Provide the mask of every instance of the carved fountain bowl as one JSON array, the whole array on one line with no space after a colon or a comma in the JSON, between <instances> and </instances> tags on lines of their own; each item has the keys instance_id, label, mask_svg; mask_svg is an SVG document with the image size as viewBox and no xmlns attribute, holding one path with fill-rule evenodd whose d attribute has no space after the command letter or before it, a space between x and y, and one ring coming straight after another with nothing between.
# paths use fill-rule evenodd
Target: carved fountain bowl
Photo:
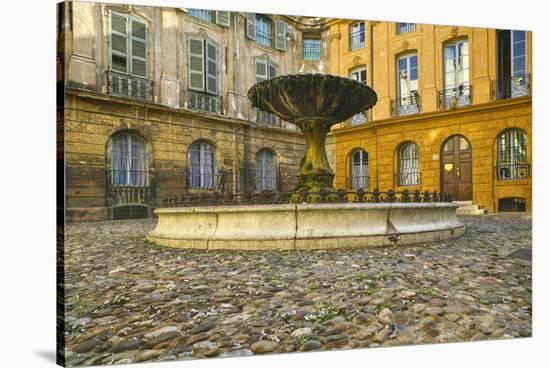
<instances>
[{"instance_id":1,"label":"carved fountain bowl","mask_svg":"<svg viewBox=\"0 0 550 368\"><path fill-rule=\"evenodd\" d=\"M323 120L325 124L330 125L343 121L360 112L367 110L376 104L377 98L375 91L366 85L350 79L326 74L293 74L276 77L256 84L248 91L248 97L251 101L253 106L276 115L282 119L294 123L299 120L306 119L312 120L316 119Z\"/></svg>"}]
</instances>

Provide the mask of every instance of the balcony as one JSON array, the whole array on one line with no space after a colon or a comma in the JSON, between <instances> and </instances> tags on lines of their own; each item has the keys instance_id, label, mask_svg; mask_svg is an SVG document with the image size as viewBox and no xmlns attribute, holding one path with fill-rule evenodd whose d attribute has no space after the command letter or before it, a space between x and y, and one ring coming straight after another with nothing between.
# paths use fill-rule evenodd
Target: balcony
<instances>
[{"instance_id":1,"label":"balcony","mask_svg":"<svg viewBox=\"0 0 550 368\"><path fill-rule=\"evenodd\" d=\"M452 109L463 106L470 105L471 103L471 99L472 87L468 84L461 84L460 86L439 91L439 109Z\"/></svg>"},{"instance_id":2,"label":"balcony","mask_svg":"<svg viewBox=\"0 0 550 368\"><path fill-rule=\"evenodd\" d=\"M222 115L222 97L201 92L190 90L184 91L185 95L185 99L186 107L191 110L214 113Z\"/></svg>"},{"instance_id":3,"label":"balcony","mask_svg":"<svg viewBox=\"0 0 550 368\"><path fill-rule=\"evenodd\" d=\"M247 96L234 92L228 92L228 116L240 119L256 122L262 124L280 127L283 127L283 121L275 115L271 113L260 110L251 106L251 104Z\"/></svg>"},{"instance_id":4,"label":"balcony","mask_svg":"<svg viewBox=\"0 0 550 368\"><path fill-rule=\"evenodd\" d=\"M507 78L503 78L492 81L492 100L500 100L520 97L532 94L531 93L531 74L521 74L523 75L518 75Z\"/></svg>"},{"instance_id":5,"label":"balcony","mask_svg":"<svg viewBox=\"0 0 550 368\"><path fill-rule=\"evenodd\" d=\"M349 44L350 51L353 51L365 47L365 32L366 31L362 30L361 31L351 32L350 35L350 46Z\"/></svg>"},{"instance_id":6,"label":"balcony","mask_svg":"<svg viewBox=\"0 0 550 368\"><path fill-rule=\"evenodd\" d=\"M392 117L397 117L407 115L415 114L419 113L420 109L420 97L415 90L411 95L407 96L403 96L397 99L391 100L391 113Z\"/></svg>"},{"instance_id":7,"label":"balcony","mask_svg":"<svg viewBox=\"0 0 550 368\"><path fill-rule=\"evenodd\" d=\"M112 71L107 71L108 91L109 95L138 99L148 101L152 101L152 81L148 79L123 73Z\"/></svg>"}]
</instances>

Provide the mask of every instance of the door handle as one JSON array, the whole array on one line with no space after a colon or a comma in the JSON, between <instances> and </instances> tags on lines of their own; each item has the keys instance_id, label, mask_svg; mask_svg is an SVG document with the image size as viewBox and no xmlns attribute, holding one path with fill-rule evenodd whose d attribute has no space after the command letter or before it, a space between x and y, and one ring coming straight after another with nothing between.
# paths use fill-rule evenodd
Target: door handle
<instances>
[{"instance_id":1,"label":"door handle","mask_svg":"<svg viewBox=\"0 0 550 368\"><path fill-rule=\"evenodd\" d=\"M460 169L457 165L457 177L460 177Z\"/></svg>"}]
</instances>

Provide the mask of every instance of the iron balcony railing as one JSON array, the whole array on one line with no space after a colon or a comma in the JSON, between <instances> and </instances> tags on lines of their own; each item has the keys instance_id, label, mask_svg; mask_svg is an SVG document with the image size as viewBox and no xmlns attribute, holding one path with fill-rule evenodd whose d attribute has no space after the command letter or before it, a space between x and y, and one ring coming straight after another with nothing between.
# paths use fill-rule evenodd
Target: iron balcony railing
<instances>
[{"instance_id":1,"label":"iron balcony railing","mask_svg":"<svg viewBox=\"0 0 550 368\"><path fill-rule=\"evenodd\" d=\"M399 191L390 190L383 192L376 189L371 192L361 189L348 191L341 189L329 192L325 190L317 191L284 192L274 191L231 193L205 193L182 195L171 195L162 199L161 204L164 207L212 206L231 205L249 205L301 203L423 203L452 202L452 196L448 193L443 193L416 190L412 191L407 190Z\"/></svg>"},{"instance_id":2,"label":"iron balcony railing","mask_svg":"<svg viewBox=\"0 0 550 368\"><path fill-rule=\"evenodd\" d=\"M189 90L189 89L184 91L185 95L185 103L187 108L191 110L207 112L223 115L222 104L222 97L217 95L213 95L206 93L197 91Z\"/></svg>"},{"instance_id":3,"label":"iron balcony railing","mask_svg":"<svg viewBox=\"0 0 550 368\"><path fill-rule=\"evenodd\" d=\"M303 59L306 60L311 60L315 61L321 59L321 44L320 40L315 39L313 40L309 40L305 39L303 45Z\"/></svg>"},{"instance_id":4,"label":"iron balcony railing","mask_svg":"<svg viewBox=\"0 0 550 368\"><path fill-rule=\"evenodd\" d=\"M149 205L153 195L153 177L151 171L127 170L106 170L107 205L111 207L129 205Z\"/></svg>"},{"instance_id":5,"label":"iron balcony railing","mask_svg":"<svg viewBox=\"0 0 550 368\"><path fill-rule=\"evenodd\" d=\"M529 95L531 94L531 74L521 74L523 75L518 75L507 78L502 78L492 81L492 100L498 100L514 98Z\"/></svg>"},{"instance_id":6,"label":"iron balcony railing","mask_svg":"<svg viewBox=\"0 0 550 368\"><path fill-rule=\"evenodd\" d=\"M421 182L422 176L421 172L415 171L405 171L395 175L394 182L398 184L396 185L403 186L417 186L421 185Z\"/></svg>"},{"instance_id":7,"label":"iron balcony railing","mask_svg":"<svg viewBox=\"0 0 550 368\"><path fill-rule=\"evenodd\" d=\"M440 91L439 92L439 109L452 109L458 107L469 105L471 104L472 88L469 84L462 84L457 87L450 88Z\"/></svg>"},{"instance_id":8,"label":"iron balcony railing","mask_svg":"<svg viewBox=\"0 0 550 368\"><path fill-rule=\"evenodd\" d=\"M517 163L513 164L507 163L501 163L495 167L496 176L498 180L515 180L528 179L531 175L531 168L530 164L524 163Z\"/></svg>"},{"instance_id":9,"label":"iron balcony railing","mask_svg":"<svg viewBox=\"0 0 550 368\"><path fill-rule=\"evenodd\" d=\"M395 117L419 113L420 109L420 103L421 99L418 93L412 93L411 95L405 96L400 97L391 101L391 113L392 117Z\"/></svg>"},{"instance_id":10,"label":"iron balcony railing","mask_svg":"<svg viewBox=\"0 0 550 368\"><path fill-rule=\"evenodd\" d=\"M364 29L359 31L351 32L350 35L350 42L349 46L351 52L352 51L365 47L365 33Z\"/></svg>"},{"instance_id":11,"label":"iron balcony railing","mask_svg":"<svg viewBox=\"0 0 550 368\"><path fill-rule=\"evenodd\" d=\"M370 179L368 175L359 176L355 175L351 177L346 177L346 188L353 189L368 189L369 187Z\"/></svg>"},{"instance_id":12,"label":"iron balcony railing","mask_svg":"<svg viewBox=\"0 0 550 368\"><path fill-rule=\"evenodd\" d=\"M228 116L236 118L273 126L282 127L284 122L274 114L252 107L251 103L247 96L234 92L230 91L227 98L228 102Z\"/></svg>"},{"instance_id":13,"label":"iron balcony railing","mask_svg":"<svg viewBox=\"0 0 550 368\"><path fill-rule=\"evenodd\" d=\"M152 88L152 81L148 79L123 73L112 71L107 71L108 93L115 96L127 97L149 101L153 101Z\"/></svg>"},{"instance_id":14,"label":"iron balcony railing","mask_svg":"<svg viewBox=\"0 0 550 368\"><path fill-rule=\"evenodd\" d=\"M416 30L416 23L397 23L397 33L398 35L408 33Z\"/></svg>"}]
</instances>

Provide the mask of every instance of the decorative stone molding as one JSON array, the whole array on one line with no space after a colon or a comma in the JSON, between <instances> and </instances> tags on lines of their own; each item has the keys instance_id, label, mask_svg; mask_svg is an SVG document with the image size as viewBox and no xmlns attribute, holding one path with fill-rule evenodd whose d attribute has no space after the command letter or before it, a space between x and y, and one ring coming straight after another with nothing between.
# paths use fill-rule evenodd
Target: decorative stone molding
<instances>
[{"instance_id":1,"label":"decorative stone molding","mask_svg":"<svg viewBox=\"0 0 550 368\"><path fill-rule=\"evenodd\" d=\"M458 27L454 26L450 29L450 32L452 37L456 37L458 34Z\"/></svg>"},{"instance_id":2,"label":"decorative stone molding","mask_svg":"<svg viewBox=\"0 0 550 368\"><path fill-rule=\"evenodd\" d=\"M403 40L401 47L401 48L403 51L407 50L409 46L409 42L407 40Z\"/></svg>"},{"instance_id":3,"label":"decorative stone molding","mask_svg":"<svg viewBox=\"0 0 550 368\"><path fill-rule=\"evenodd\" d=\"M342 36L342 34L338 32L339 33L331 33L329 36L329 41L336 40L340 40Z\"/></svg>"},{"instance_id":4,"label":"decorative stone molding","mask_svg":"<svg viewBox=\"0 0 550 368\"><path fill-rule=\"evenodd\" d=\"M354 66L356 66L360 64L362 60L363 59L359 56L355 56L352 61Z\"/></svg>"}]
</instances>

